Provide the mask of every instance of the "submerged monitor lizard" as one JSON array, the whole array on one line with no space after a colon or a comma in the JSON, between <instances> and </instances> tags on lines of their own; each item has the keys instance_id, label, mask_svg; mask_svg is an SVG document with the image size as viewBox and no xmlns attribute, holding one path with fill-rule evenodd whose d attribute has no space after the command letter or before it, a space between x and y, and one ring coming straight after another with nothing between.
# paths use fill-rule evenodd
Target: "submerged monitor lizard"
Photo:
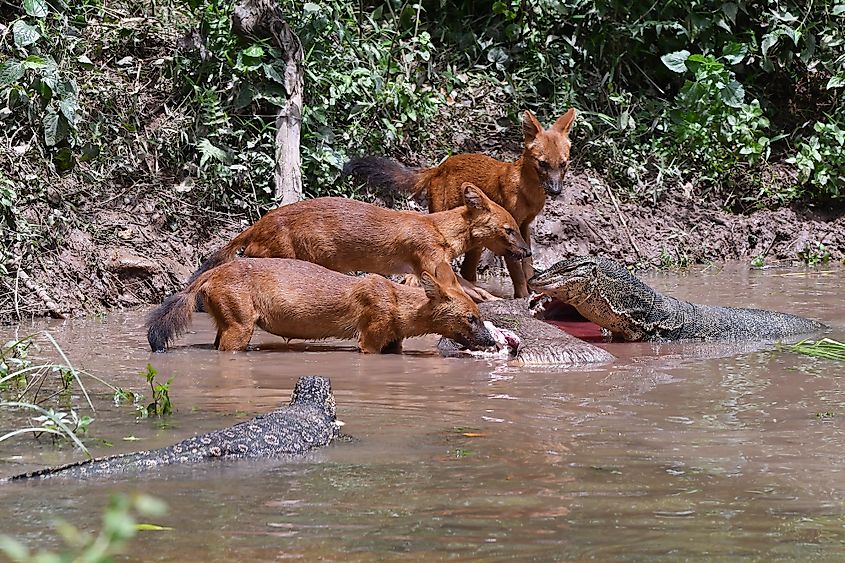
<instances>
[{"instance_id":1,"label":"submerged monitor lizard","mask_svg":"<svg viewBox=\"0 0 845 563\"><path fill-rule=\"evenodd\" d=\"M327 445L339 434L339 424L336 418L334 398L329 378L308 376L298 379L289 405L228 428L189 438L172 446L159 449L99 458L13 476L4 481L64 477L80 478L110 475L126 471L139 471L169 464L185 464L217 459L272 458L286 454L302 454L312 449Z\"/></svg>"},{"instance_id":2,"label":"submerged monitor lizard","mask_svg":"<svg viewBox=\"0 0 845 563\"><path fill-rule=\"evenodd\" d=\"M766 340L821 331L828 327L818 322L795 315L756 309L701 305L662 295L634 276L622 265L603 257L578 257L560 261L530 280L529 285L532 289L571 304L586 318L612 333L615 337L630 341L669 341L685 339L710 340Z\"/></svg>"}]
</instances>

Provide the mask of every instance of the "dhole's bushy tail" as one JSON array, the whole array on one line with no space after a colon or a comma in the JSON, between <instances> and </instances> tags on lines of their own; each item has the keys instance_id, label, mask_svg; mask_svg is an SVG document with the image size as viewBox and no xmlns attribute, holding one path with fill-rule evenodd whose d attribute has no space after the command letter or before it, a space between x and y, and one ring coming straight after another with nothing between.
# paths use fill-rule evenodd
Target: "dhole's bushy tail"
<instances>
[{"instance_id":1,"label":"dhole's bushy tail","mask_svg":"<svg viewBox=\"0 0 845 563\"><path fill-rule=\"evenodd\" d=\"M409 167L390 159L372 156L353 158L344 165L342 175L346 176L350 175L361 181L365 181L371 187L388 192L397 190L417 196L423 187L419 180L423 169Z\"/></svg>"},{"instance_id":2,"label":"dhole's bushy tail","mask_svg":"<svg viewBox=\"0 0 845 563\"><path fill-rule=\"evenodd\" d=\"M204 261L196 271L192 274L187 283L188 286L194 283L200 275L211 269L235 259L238 253L242 250L249 240L254 226L254 225L246 229L225 246L215 252Z\"/></svg>"},{"instance_id":3,"label":"dhole's bushy tail","mask_svg":"<svg viewBox=\"0 0 845 563\"><path fill-rule=\"evenodd\" d=\"M212 272L208 271L201 274L182 292L172 295L150 314L147 320L148 334L148 341L153 352L164 352L170 342L185 332L191 320L195 304L200 298L205 283Z\"/></svg>"}]
</instances>

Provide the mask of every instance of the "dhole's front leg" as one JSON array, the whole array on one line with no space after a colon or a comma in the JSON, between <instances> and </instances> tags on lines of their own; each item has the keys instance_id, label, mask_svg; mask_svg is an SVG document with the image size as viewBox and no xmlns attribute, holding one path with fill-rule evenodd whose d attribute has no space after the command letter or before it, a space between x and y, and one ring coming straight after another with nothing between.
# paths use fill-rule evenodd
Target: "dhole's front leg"
<instances>
[{"instance_id":1,"label":"dhole's front leg","mask_svg":"<svg viewBox=\"0 0 845 563\"><path fill-rule=\"evenodd\" d=\"M230 325L219 331L215 342L219 351L242 351L246 350L251 339L254 329L254 324L248 325Z\"/></svg>"},{"instance_id":2,"label":"dhole's front leg","mask_svg":"<svg viewBox=\"0 0 845 563\"><path fill-rule=\"evenodd\" d=\"M509 273L513 283L514 291L514 298L520 298L529 296L523 265L523 260L518 260L506 257L505 260Z\"/></svg>"},{"instance_id":3,"label":"dhole's front leg","mask_svg":"<svg viewBox=\"0 0 845 563\"><path fill-rule=\"evenodd\" d=\"M465 253L463 262L460 271L463 278L468 281L473 283L477 281L477 270L483 250L483 248L474 248L469 250Z\"/></svg>"},{"instance_id":4,"label":"dhole's front leg","mask_svg":"<svg viewBox=\"0 0 845 563\"><path fill-rule=\"evenodd\" d=\"M522 260L522 266L525 280L529 280L534 276L533 263L533 258L530 256ZM522 236L530 250L532 245L531 240L531 222L528 221L519 227Z\"/></svg>"},{"instance_id":5,"label":"dhole's front leg","mask_svg":"<svg viewBox=\"0 0 845 563\"><path fill-rule=\"evenodd\" d=\"M358 348L363 353L370 353L374 354L383 353L387 347L389 352L390 345L398 344L401 352L401 338L391 338L391 332L387 323L367 323L361 328L358 338Z\"/></svg>"}]
</instances>

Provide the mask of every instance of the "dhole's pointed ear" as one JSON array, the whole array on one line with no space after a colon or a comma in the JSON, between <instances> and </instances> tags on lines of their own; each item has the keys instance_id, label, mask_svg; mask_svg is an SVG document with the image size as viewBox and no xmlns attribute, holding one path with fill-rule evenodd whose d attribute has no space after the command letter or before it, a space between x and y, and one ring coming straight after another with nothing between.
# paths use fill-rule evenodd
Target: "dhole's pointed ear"
<instances>
[{"instance_id":1,"label":"dhole's pointed ear","mask_svg":"<svg viewBox=\"0 0 845 563\"><path fill-rule=\"evenodd\" d=\"M574 108L570 108L564 115L557 119L552 128L558 132L562 134L568 135L578 111Z\"/></svg>"},{"instance_id":2,"label":"dhole's pointed ear","mask_svg":"<svg viewBox=\"0 0 845 563\"><path fill-rule=\"evenodd\" d=\"M424 291L428 299L433 300L439 299L441 295L439 284L429 272L423 271L420 276L420 284Z\"/></svg>"},{"instance_id":3,"label":"dhole's pointed ear","mask_svg":"<svg viewBox=\"0 0 845 563\"><path fill-rule=\"evenodd\" d=\"M534 114L530 111L526 110L523 117L522 126L525 143L529 143L535 139L535 137L543 131L543 127L539 122Z\"/></svg>"},{"instance_id":4,"label":"dhole's pointed ear","mask_svg":"<svg viewBox=\"0 0 845 563\"><path fill-rule=\"evenodd\" d=\"M465 205L470 208L478 210L484 210L489 209L490 200L479 187L469 182L464 182L461 186L461 190L463 194Z\"/></svg>"},{"instance_id":5,"label":"dhole's pointed ear","mask_svg":"<svg viewBox=\"0 0 845 563\"><path fill-rule=\"evenodd\" d=\"M434 276L438 283L443 286L449 286L451 285L458 286L458 281L456 276L450 265L446 262L442 262L437 265Z\"/></svg>"}]
</instances>

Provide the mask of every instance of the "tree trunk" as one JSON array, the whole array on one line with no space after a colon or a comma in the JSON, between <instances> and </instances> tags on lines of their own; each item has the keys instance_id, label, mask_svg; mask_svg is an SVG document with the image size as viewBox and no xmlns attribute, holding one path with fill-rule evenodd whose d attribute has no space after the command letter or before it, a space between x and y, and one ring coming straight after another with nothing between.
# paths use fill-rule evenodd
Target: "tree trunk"
<instances>
[{"instance_id":1,"label":"tree trunk","mask_svg":"<svg viewBox=\"0 0 845 563\"><path fill-rule=\"evenodd\" d=\"M286 104L279 109L276 117L275 186L275 196L285 205L302 199L302 184L300 160L300 142L303 86L304 78L303 50L299 39L288 25L278 4L272 0L242 0L235 5L232 19L233 31L242 38L255 37L271 41L281 50L285 65L283 81L287 96Z\"/></svg>"}]
</instances>

